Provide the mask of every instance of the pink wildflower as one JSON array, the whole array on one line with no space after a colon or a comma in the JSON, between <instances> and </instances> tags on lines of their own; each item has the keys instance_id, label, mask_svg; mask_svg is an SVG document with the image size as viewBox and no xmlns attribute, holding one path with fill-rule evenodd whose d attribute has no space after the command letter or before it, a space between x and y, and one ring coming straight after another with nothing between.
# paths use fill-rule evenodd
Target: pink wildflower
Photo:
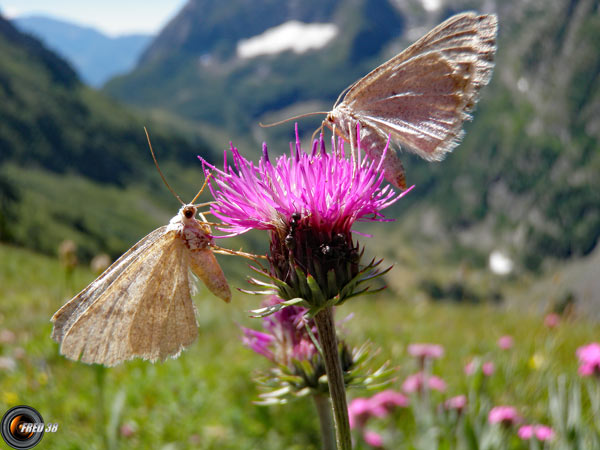
<instances>
[{"instance_id":1,"label":"pink wildflower","mask_svg":"<svg viewBox=\"0 0 600 450\"><path fill-rule=\"evenodd\" d=\"M311 307L320 307L323 297L341 302L360 289L365 288L363 284L382 273L377 267L381 260L362 265L360 260L363 253L354 239L352 229L357 222L377 222L392 221L383 216L382 211L402 198L409 190L397 194L389 184L384 184L384 174L381 170L381 161L369 161L364 156L357 138L355 151L346 152L342 139L328 153L322 137L314 141L311 152L303 150L296 131L296 143L290 145L290 155L280 155L273 162L264 143L262 156L257 165L249 161L235 148L231 147L232 165L225 160L224 169L220 170L204 161L205 169L210 169L213 175L209 185L215 201L211 206L211 213L225 225L222 229L236 235L253 229L268 230L270 238L268 259L270 268L262 272L269 277L284 282L273 285L283 300L301 298Z\"/></svg>"},{"instance_id":2,"label":"pink wildflower","mask_svg":"<svg viewBox=\"0 0 600 450\"><path fill-rule=\"evenodd\" d=\"M359 397L352 400L349 405L348 408L349 421L351 429L358 428L363 428L367 421L374 415L382 414L385 415L385 411L382 407L381 410L374 409L368 398Z\"/></svg>"},{"instance_id":3,"label":"pink wildflower","mask_svg":"<svg viewBox=\"0 0 600 450\"><path fill-rule=\"evenodd\" d=\"M444 402L444 408L447 410L454 410L458 412L462 412L466 406L467 402L467 397L464 395L457 395L459 396L452 397L448 399Z\"/></svg>"},{"instance_id":4,"label":"pink wildflower","mask_svg":"<svg viewBox=\"0 0 600 450\"><path fill-rule=\"evenodd\" d=\"M517 411L514 407L510 406L496 406L490 410L488 417L489 424L496 424L500 423L504 426L509 426L514 424L520 421L520 417Z\"/></svg>"},{"instance_id":5,"label":"pink wildflower","mask_svg":"<svg viewBox=\"0 0 600 450\"><path fill-rule=\"evenodd\" d=\"M357 427L362 428L371 417L383 418L390 412L397 407L404 407L408 406L408 399L401 393L391 390L385 390L369 398L356 398L350 402L348 409L351 430Z\"/></svg>"},{"instance_id":6,"label":"pink wildflower","mask_svg":"<svg viewBox=\"0 0 600 450\"><path fill-rule=\"evenodd\" d=\"M503 350L507 350L513 347L514 343L514 342L513 338L509 335L504 335L498 339L498 346Z\"/></svg>"},{"instance_id":7,"label":"pink wildflower","mask_svg":"<svg viewBox=\"0 0 600 450\"><path fill-rule=\"evenodd\" d=\"M314 142L312 151L307 153L302 149L297 133L295 146L291 146L290 155L278 156L273 164L264 143L263 154L257 165L245 159L233 145L230 150L233 157L233 165L226 165L222 171L204 161L213 172L210 188L216 201L211 208L212 213L229 226L229 230L237 234L243 233L251 229L280 230L283 224L290 223L294 214L299 214L314 229L329 233L349 232L356 221L384 221L381 211L403 197L407 191L397 194L388 185L383 186L383 174L379 172L379 162L370 162L365 158L361 158L360 141L356 142L359 148L356 156L345 153L343 142L332 153L327 153L323 139Z\"/></svg>"},{"instance_id":8,"label":"pink wildflower","mask_svg":"<svg viewBox=\"0 0 600 450\"><path fill-rule=\"evenodd\" d=\"M432 375L426 376L422 371L407 377L402 385L403 391L407 393L422 392L425 386L428 389L435 390L440 392L444 392L446 388L446 384L442 379L436 376Z\"/></svg>"},{"instance_id":9,"label":"pink wildflower","mask_svg":"<svg viewBox=\"0 0 600 450\"><path fill-rule=\"evenodd\" d=\"M442 357L444 353L444 349L441 345L424 343L417 343L408 345L408 353L417 359L421 370L425 369L425 364L426 360L430 360L437 359Z\"/></svg>"},{"instance_id":10,"label":"pink wildflower","mask_svg":"<svg viewBox=\"0 0 600 450\"><path fill-rule=\"evenodd\" d=\"M579 370L579 374L583 376L600 375L600 343L594 342L584 346L580 347L575 351L580 363Z\"/></svg>"},{"instance_id":11,"label":"pink wildflower","mask_svg":"<svg viewBox=\"0 0 600 450\"><path fill-rule=\"evenodd\" d=\"M495 366L493 362L489 361L485 362L480 366L476 359L466 364L464 368L465 375L473 375L479 368L484 375L489 377L493 374L495 370Z\"/></svg>"},{"instance_id":12,"label":"pink wildflower","mask_svg":"<svg viewBox=\"0 0 600 450\"><path fill-rule=\"evenodd\" d=\"M397 407L407 407L409 403L408 398L401 393L390 389L374 394L370 399L371 404L375 406L379 406L383 407L386 411L390 411Z\"/></svg>"},{"instance_id":13,"label":"pink wildflower","mask_svg":"<svg viewBox=\"0 0 600 450\"><path fill-rule=\"evenodd\" d=\"M560 324L560 317L561 316L556 313L550 313L546 315L544 319L544 323L547 328L552 329L556 327Z\"/></svg>"},{"instance_id":14,"label":"pink wildflower","mask_svg":"<svg viewBox=\"0 0 600 450\"><path fill-rule=\"evenodd\" d=\"M367 444L372 447L377 448L381 448L383 445L383 440L381 436L377 433L373 431L369 430L365 430L363 434L363 438L366 444Z\"/></svg>"},{"instance_id":15,"label":"pink wildflower","mask_svg":"<svg viewBox=\"0 0 600 450\"><path fill-rule=\"evenodd\" d=\"M524 425L519 428L518 432L518 436L523 440L529 440L534 437L540 441L548 441L552 440L555 436L554 430L550 427L543 425Z\"/></svg>"},{"instance_id":16,"label":"pink wildflower","mask_svg":"<svg viewBox=\"0 0 600 450\"><path fill-rule=\"evenodd\" d=\"M133 424L128 423L124 423L120 428L120 433L123 437L128 438L134 435L135 433L135 427L131 425Z\"/></svg>"},{"instance_id":17,"label":"pink wildflower","mask_svg":"<svg viewBox=\"0 0 600 450\"><path fill-rule=\"evenodd\" d=\"M484 375L489 377L490 376L494 373L495 369L493 362L489 361L482 364L482 371Z\"/></svg>"},{"instance_id":18,"label":"pink wildflower","mask_svg":"<svg viewBox=\"0 0 600 450\"><path fill-rule=\"evenodd\" d=\"M444 352L444 349L441 345L424 343L416 343L408 345L408 353L412 356L418 358L422 358L437 359L443 356Z\"/></svg>"},{"instance_id":19,"label":"pink wildflower","mask_svg":"<svg viewBox=\"0 0 600 450\"><path fill-rule=\"evenodd\" d=\"M288 366L294 361L311 360L317 351L306 329L304 315L307 309L297 306L288 306L263 319L264 332L242 327L244 335L243 343L254 351L277 363ZM313 320L309 320L308 324L315 335L317 331ZM266 303L272 306L280 301L276 296Z\"/></svg>"}]
</instances>

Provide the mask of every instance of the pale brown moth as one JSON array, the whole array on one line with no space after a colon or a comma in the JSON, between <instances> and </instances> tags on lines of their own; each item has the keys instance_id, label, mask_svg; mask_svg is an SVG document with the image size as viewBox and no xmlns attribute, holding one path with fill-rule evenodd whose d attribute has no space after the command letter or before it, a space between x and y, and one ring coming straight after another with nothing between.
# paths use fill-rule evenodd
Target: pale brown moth
<instances>
[{"instance_id":1,"label":"pale brown moth","mask_svg":"<svg viewBox=\"0 0 600 450\"><path fill-rule=\"evenodd\" d=\"M497 19L495 15L477 15L473 13L462 13L448 19L403 51L342 91L331 111L305 114L264 126L270 126L312 114L328 114L321 127L327 126L348 142L355 132L357 124L360 124L361 147L371 159L379 162L389 138L397 145L429 161L440 161L457 146L464 134L462 127L464 121L472 119L470 114L477 102L479 90L491 80L496 49ZM398 188L405 189L406 185L404 169L395 149L390 146L386 151L382 166L386 180Z\"/></svg>"},{"instance_id":2,"label":"pale brown moth","mask_svg":"<svg viewBox=\"0 0 600 450\"><path fill-rule=\"evenodd\" d=\"M154 361L178 356L183 349L195 341L198 331L195 308L191 296L191 291L194 287L190 272L198 276L213 294L227 302L231 300L231 293L226 279L213 253L214 245L210 227L201 213L201 220L196 219L198 208L207 204L193 205L206 185L207 181L191 203L186 204L174 193L183 205L176 216L171 219L168 225L158 228L140 240L87 287L57 311L51 319L54 324L52 338L60 344L60 352L70 359L113 366L123 361L138 357ZM164 178L157 165L160 175Z\"/></svg>"},{"instance_id":3,"label":"pale brown moth","mask_svg":"<svg viewBox=\"0 0 600 450\"><path fill-rule=\"evenodd\" d=\"M328 113L323 125L333 129L346 140L350 140L349 129L356 130L356 124L360 123L361 146L370 158L379 161L389 137L399 146L429 161L439 161L457 146L464 134L462 123L471 118L470 113L476 104L480 88L488 83L491 78L496 47L497 19L495 15L476 15L472 13L463 13L451 17L396 56L375 69L342 92L332 111ZM389 147L382 165L386 180L398 188L406 189L404 170L395 150Z\"/></svg>"}]
</instances>

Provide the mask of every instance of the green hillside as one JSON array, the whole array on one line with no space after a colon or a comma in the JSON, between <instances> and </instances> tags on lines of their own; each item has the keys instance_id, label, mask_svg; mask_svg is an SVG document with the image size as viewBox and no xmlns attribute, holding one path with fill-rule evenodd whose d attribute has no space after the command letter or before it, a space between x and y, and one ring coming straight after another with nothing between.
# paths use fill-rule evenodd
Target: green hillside
<instances>
[{"instance_id":1,"label":"green hillside","mask_svg":"<svg viewBox=\"0 0 600 450\"><path fill-rule=\"evenodd\" d=\"M35 39L19 32L7 21L0 18L0 154L0 239L13 242L48 253L54 253L59 242L67 238L75 240L80 246L81 257L86 258L100 251L106 251L116 257L146 232L160 224L176 213L178 205L160 181L150 157L143 127L149 128L158 157L183 197L193 196L203 181L197 154L212 159L208 148L198 133L164 120L150 120L147 115L122 106L82 84L70 66Z\"/></svg>"}]
</instances>

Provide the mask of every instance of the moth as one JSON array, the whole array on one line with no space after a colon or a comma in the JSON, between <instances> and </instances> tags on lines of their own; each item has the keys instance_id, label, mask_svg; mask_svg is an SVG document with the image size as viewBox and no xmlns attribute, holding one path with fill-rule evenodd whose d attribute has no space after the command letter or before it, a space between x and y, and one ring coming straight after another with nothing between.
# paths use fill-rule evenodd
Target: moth
<instances>
[{"instance_id":1,"label":"moth","mask_svg":"<svg viewBox=\"0 0 600 450\"><path fill-rule=\"evenodd\" d=\"M481 87L487 85L491 78L496 50L497 16L462 13L449 18L403 51L342 91L331 111L304 114L268 125L259 124L266 127L314 114L327 114L320 128L328 127L349 143L359 123L361 147L371 159L379 162L387 149L381 165L386 180L396 187L406 189L405 171L395 149L387 145L389 137L398 146L429 161L440 161L459 144L464 134L462 123L471 118Z\"/></svg>"},{"instance_id":2,"label":"moth","mask_svg":"<svg viewBox=\"0 0 600 450\"><path fill-rule=\"evenodd\" d=\"M168 225L158 228L140 240L87 287L56 312L51 319L54 324L52 338L60 344L60 352L70 359L113 366L123 361L138 357L153 361L177 357L183 349L195 341L199 332L195 308L191 296L193 282L190 272L199 277L212 293L227 302L231 299L230 288L213 252L214 243L210 227L203 215L197 220L198 208L208 204L194 205L209 179L190 204L186 204L175 194L183 205L176 216L171 219ZM156 159L150 145L155 164ZM160 175L166 181L157 165Z\"/></svg>"},{"instance_id":3,"label":"moth","mask_svg":"<svg viewBox=\"0 0 600 450\"><path fill-rule=\"evenodd\" d=\"M399 146L429 161L439 161L456 147L464 135L463 122L470 119L481 87L487 85L491 78L496 50L497 15L477 15L473 13L463 13L451 17L428 33L402 52L378 67L344 90L322 124L332 129L346 141L350 140L351 130L356 130L356 125L360 124L361 146L370 158L377 161L381 159L389 137ZM398 188L405 189L406 185L404 169L395 149L389 147L382 164L386 180Z\"/></svg>"}]
</instances>

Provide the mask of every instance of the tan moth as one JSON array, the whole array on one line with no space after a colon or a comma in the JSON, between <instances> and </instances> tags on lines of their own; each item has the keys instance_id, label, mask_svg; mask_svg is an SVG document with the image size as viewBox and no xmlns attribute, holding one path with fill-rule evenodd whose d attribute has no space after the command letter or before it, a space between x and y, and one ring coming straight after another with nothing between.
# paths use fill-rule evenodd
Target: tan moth
<instances>
[{"instance_id":1,"label":"tan moth","mask_svg":"<svg viewBox=\"0 0 600 450\"><path fill-rule=\"evenodd\" d=\"M457 146L464 134L462 123L471 118L470 113L476 104L480 88L488 83L491 77L496 46L497 19L495 15L476 15L472 13L463 13L451 17L396 56L375 69L343 91L322 125L333 129L346 140L349 140L349 130L355 130L358 122L361 127L361 146L370 158L379 162L389 136L399 146L429 161L439 161ZM404 170L395 150L389 147L382 165L386 180L398 188L406 189Z\"/></svg>"},{"instance_id":2,"label":"tan moth","mask_svg":"<svg viewBox=\"0 0 600 450\"><path fill-rule=\"evenodd\" d=\"M268 125L259 124L264 127L277 125L290 120L316 114L328 114L321 127L327 126L348 142L360 123L361 147L371 159L380 162L389 137L399 146L429 161L439 161L456 147L464 135L462 128L463 122L471 118L470 114L477 101L480 88L488 83L491 78L496 50L497 19L495 15L476 15L472 13L462 13L449 18L403 51L342 91L331 111L304 114ZM404 169L395 149L390 146L387 150L382 165L386 180L398 188L406 189Z\"/></svg>"},{"instance_id":3,"label":"tan moth","mask_svg":"<svg viewBox=\"0 0 600 450\"><path fill-rule=\"evenodd\" d=\"M195 308L191 296L193 282L190 272L198 276L213 294L227 302L231 300L231 293L226 279L213 253L214 245L210 227L201 213L201 220L196 219L198 208L207 204L193 205L206 185L206 181L193 202L186 204L175 194L183 205L176 216L171 219L168 225L158 228L140 240L87 287L56 312L52 318L54 325L52 336L60 345L60 352L70 359L113 366L123 361L138 357L154 361L177 356L198 337L198 328Z\"/></svg>"}]
</instances>

